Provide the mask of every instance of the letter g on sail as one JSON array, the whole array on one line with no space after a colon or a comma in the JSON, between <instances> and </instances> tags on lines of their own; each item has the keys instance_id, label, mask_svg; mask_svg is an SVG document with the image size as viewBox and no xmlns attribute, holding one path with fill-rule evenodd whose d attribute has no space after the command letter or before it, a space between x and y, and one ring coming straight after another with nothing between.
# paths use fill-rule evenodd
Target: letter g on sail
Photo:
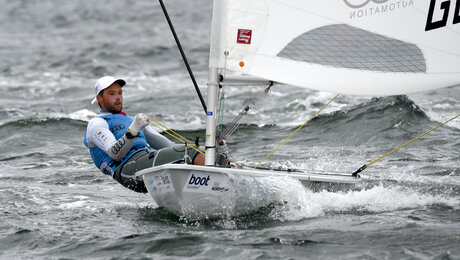
<instances>
[{"instance_id":1,"label":"letter g on sail","mask_svg":"<svg viewBox=\"0 0 460 260\"><path fill-rule=\"evenodd\" d=\"M371 2L378 3L376 4L380 4L390 1L388 0L344 0L345 4L352 8L361 8L365 6Z\"/></svg>"}]
</instances>

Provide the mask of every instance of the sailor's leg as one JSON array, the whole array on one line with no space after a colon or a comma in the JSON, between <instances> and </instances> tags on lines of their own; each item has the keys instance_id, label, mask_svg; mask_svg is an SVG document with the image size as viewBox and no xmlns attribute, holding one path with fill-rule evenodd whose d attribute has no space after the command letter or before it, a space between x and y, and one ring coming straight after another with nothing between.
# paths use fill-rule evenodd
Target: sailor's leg
<instances>
[{"instance_id":1,"label":"sailor's leg","mask_svg":"<svg viewBox=\"0 0 460 260\"><path fill-rule=\"evenodd\" d=\"M193 160L193 164L196 165L204 165L205 163L205 156L203 154L199 153L197 153Z\"/></svg>"},{"instance_id":2,"label":"sailor's leg","mask_svg":"<svg viewBox=\"0 0 460 260\"><path fill-rule=\"evenodd\" d=\"M201 154L193 149L189 148L185 149L185 144L176 144L176 145L158 150L155 155L154 164L156 166L171 163L186 163L191 164L195 162L197 157Z\"/></svg>"},{"instance_id":3,"label":"sailor's leg","mask_svg":"<svg viewBox=\"0 0 460 260\"><path fill-rule=\"evenodd\" d=\"M171 163L187 163L197 165L204 165L205 161L205 156L192 148L188 148L185 150L185 144L176 144L176 145L158 150L155 155L154 166L156 166ZM223 167L232 167L232 161L228 158L226 154L222 153L218 153L216 156L216 165Z\"/></svg>"},{"instance_id":4,"label":"sailor's leg","mask_svg":"<svg viewBox=\"0 0 460 260\"><path fill-rule=\"evenodd\" d=\"M147 191L143 181L142 177L135 176L135 173L140 170L147 168L152 167L153 163L153 157L150 152L146 151L140 151L132 156L125 164L114 173L114 179L116 180L124 186L134 191L142 193L147 193Z\"/></svg>"}]
</instances>

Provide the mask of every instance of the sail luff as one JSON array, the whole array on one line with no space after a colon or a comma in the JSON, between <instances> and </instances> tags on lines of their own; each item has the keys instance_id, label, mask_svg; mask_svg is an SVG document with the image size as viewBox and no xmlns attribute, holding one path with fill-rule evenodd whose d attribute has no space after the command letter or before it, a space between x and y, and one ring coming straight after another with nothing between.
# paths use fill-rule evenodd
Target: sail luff
<instances>
[{"instance_id":1,"label":"sail luff","mask_svg":"<svg viewBox=\"0 0 460 260\"><path fill-rule=\"evenodd\" d=\"M213 12L212 17L211 36L210 49L209 68L221 68L224 66L221 66L219 60L223 57L225 48L224 44L226 41L226 34L227 14L226 10L228 9L227 5L228 5L227 1L223 0L213 0Z\"/></svg>"}]
</instances>

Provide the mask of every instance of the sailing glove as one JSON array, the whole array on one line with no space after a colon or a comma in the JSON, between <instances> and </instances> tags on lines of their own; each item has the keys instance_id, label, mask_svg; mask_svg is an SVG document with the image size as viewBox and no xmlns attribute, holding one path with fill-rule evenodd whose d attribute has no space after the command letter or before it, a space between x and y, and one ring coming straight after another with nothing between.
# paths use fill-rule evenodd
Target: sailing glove
<instances>
[{"instance_id":1,"label":"sailing glove","mask_svg":"<svg viewBox=\"0 0 460 260\"><path fill-rule=\"evenodd\" d=\"M128 129L128 130L133 136L137 136L139 131L146 127L148 124L149 126L150 121L147 115L140 113L142 114L137 114L134 118L131 124Z\"/></svg>"}]
</instances>

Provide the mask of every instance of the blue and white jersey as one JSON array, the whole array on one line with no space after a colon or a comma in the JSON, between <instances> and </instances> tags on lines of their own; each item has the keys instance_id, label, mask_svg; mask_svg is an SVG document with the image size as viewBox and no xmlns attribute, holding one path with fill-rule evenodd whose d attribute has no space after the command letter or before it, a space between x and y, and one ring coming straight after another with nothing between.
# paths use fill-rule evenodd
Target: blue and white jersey
<instances>
[{"instance_id":1,"label":"blue and white jersey","mask_svg":"<svg viewBox=\"0 0 460 260\"><path fill-rule=\"evenodd\" d=\"M156 132L149 126L140 131L134 140L129 153L122 157L114 159L107 154L111 152L114 153L114 143L118 140L123 137L134 118L123 113L117 114L103 113L89 121L84 141L84 143L90 150L91 156L95 165L105 174L113 176L113 173L133 155L137 152L143 150L149 150L150 148L159 149L175 144Z\"/></svg>"}]
</instances>

